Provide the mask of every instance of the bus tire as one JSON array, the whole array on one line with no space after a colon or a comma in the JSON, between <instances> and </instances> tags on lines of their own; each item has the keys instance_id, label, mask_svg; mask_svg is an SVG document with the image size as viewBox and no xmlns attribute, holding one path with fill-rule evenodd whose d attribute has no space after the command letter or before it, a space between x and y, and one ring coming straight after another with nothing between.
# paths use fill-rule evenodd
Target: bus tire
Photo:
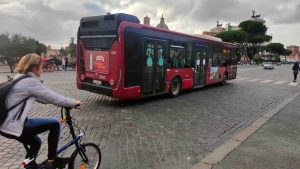
<instances>
[{"instance_id":1,"label":"bus tire","mask_svg":"<svg viewBox=\"0 0 300 169\"><path fill-rule=\"evenodd\" d=\"M224 73L223 76L222 85L226 85L227 83L228 78L227 73Z\"/></svg>"},{"instance_id":2,"label":"bus tire","mask_svg":"<svg viewBox=\"0 0 300 169\"><path fill-rule=\"evenodd\" d=\"M177 77L174 77L171 81L170 85L170 89L169 94L170 92L171 97L177 97L181 92L182 84L180 78L176 76Z\"/></svg>"}]
</instances>

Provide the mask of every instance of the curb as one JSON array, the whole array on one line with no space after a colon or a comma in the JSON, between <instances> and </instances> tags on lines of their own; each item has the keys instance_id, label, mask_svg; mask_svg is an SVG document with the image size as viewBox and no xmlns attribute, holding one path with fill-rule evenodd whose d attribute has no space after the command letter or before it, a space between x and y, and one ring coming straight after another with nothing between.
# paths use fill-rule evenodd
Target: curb
<instances>
[{"instance_id":1,"label":"curb","mask_svg":"<svg viewBox=\"0 0 300 169\"><path fill-rule=\"evenodd\" d=\"M263 114L260 118L255 121L250 125L246 128L231 137L223 144L210 153L205 157L198 163L194 165L191 169L212 169L213 166L222 160L230 153L236 148L250 136L253 134L269 120L283 108L298 96L300 93L295 93L294 95L284 101L268 112Z\"/></svg>"}]
</instances>

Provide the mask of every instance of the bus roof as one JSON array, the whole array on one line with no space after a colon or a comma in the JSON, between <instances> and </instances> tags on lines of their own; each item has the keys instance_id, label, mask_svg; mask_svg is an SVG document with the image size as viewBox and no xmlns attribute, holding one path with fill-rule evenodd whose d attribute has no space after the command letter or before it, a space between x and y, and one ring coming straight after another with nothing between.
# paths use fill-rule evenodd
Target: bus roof
<instances>
[{"instance_id":1,"label":"bus roof","mask_svg":"<svg viewBox=\"0 0 300 169\"><path fill-rule=\"evenodd\" d=\"M201 34L193 34L195 35L187 34L171 30L167 30L155 27L145 25L141 24L139 20L136 16L128 14L121 13L117 13L115 14L109 14L97 16L83 17L81 18L80 23L80 29L81 35L88 35L95 31L99 32L99 31L103 30L102 33L105 34L116 34L118 30L119 24L124 21L124 22L128 23L125 25L138 25L142 28L144 28L154 30L161 32L171 33L184 36L200 39L210 42L215 43L224 44L225 46L232 47L236 47L236 45L227 42L223 42L222 39L215 37L207 35ZM105 27L103 24L97 24L102 21L109 21ZM110 30L109 31L105 31L109 26Z\"/></svg>"},{"instance_id":2,"label":"bus roof","mask_svg":"<svg viewBox=\"0 0 300 169\"><path fill-rule=\"evenodd\" d=\"M139 19L135 16L127 14L121 13L118 13L114 14L109 14L96 16L82 17L80 21L80 27L86 28L84 27L89 27L89 25L93 26L97 26L98 25L93 25L91 24L96 23L100 21L112 21L112 20L118 23L118 24L123 21L126 21L136 23L140 23Z\"/></svg>"},{"instance_id":3,"label":"bus roof","mask_svg":"<svg viewBox=\"0 0 300 169\"><path fill-rule=\"evenodd\" d=\"M202 34L195 34L193 35L184 33L171 30L164 29L151 26L140 24L136 24L142 27L140 28L145 28L162 32L171 33L184 36L200 39L204 40L209 42L222 44L228 47L237 47L236 45L228 42L223 42L221 38L211 36ZM137 25L134 23L127 22L127 24L131 25Z\"/></svg>"}]
</instances>

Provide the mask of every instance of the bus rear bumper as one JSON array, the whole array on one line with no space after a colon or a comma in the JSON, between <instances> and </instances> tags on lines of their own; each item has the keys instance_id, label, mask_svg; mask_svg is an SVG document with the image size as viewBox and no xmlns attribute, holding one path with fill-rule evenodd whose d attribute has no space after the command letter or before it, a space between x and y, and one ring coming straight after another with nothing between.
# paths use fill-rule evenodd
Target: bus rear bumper
<instances>
[{"instance_id":1,"label":"bus rear bumper","mask_svg":"<svg viewBox=\"0 0 300 169\"><path fill-rule=\"evenodd\" d=\"M94 84L83 82L81 82L80 85L80 89L83 90L84 90L96 93L105 95L110 96L112 96L112 89L111 87L101 86Z\"/></svg>"}]
</instances>

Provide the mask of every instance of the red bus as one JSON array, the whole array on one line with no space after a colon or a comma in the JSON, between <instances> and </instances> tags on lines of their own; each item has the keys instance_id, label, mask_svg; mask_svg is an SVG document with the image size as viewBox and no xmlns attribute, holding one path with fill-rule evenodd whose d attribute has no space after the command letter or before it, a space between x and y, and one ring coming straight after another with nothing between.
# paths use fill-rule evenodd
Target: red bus
<instances>
[{"instance_id":1,"label":"red bus","mask_svg":"<svg viewBox=\"0 0 300 169\"><path fill-rule=\"evenodd\" d=\"M106 95L123 100L124 99L136 99L160 94L169 93L173 96L178 96L182 90L197 88L216 83L224 83L228 80L236 78L237 66L236 46L232 44L223 42L217 38L190 35L140 24L139 20L136 16L119 13L88 17L83 17L80 22L77 39L77 88L79 89Z\"/></svg>"}]
</instances>

